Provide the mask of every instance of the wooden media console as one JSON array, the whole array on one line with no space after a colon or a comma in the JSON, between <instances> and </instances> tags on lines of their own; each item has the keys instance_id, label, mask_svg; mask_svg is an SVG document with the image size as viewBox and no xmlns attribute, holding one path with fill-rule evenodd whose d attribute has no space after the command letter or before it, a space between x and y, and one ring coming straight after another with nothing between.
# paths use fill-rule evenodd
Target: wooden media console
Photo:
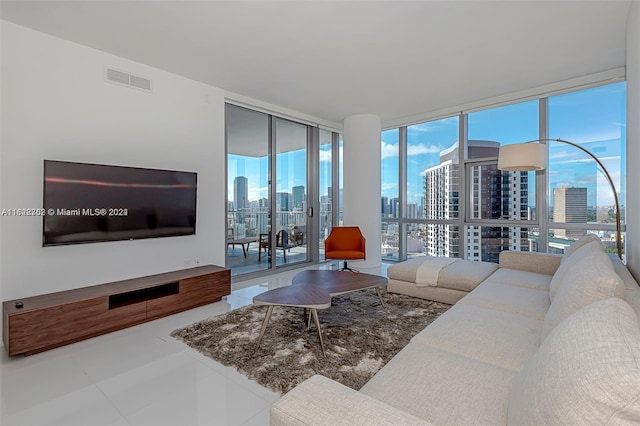
<instances>
[{"instance_id":1,"label":"wooden media console","mask_svg":"<svg viewBox=\"0 0 640 426\"><path fill-rule=\"evenodd\" d=\"M29 355L128 327L203 305L218 301L223 297L230 294L230 270L215 265L207 265L193 268L43 295L3 302L3 340L9 357L20 354Z\"/></svg>"}]
</instances>

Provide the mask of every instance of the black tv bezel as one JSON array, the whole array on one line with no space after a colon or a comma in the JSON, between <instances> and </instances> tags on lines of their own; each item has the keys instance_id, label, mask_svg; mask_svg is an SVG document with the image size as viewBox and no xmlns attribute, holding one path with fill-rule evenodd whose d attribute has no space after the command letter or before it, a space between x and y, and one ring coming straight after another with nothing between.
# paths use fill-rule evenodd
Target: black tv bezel
<instances>
[{"instance_id":1,"label":"black tv bezel","mask_svg":"<svg viewBox=\"0 0 640 426\"><path fill-rule=\"evenodd\" d=\"M96 243L113 242L132 241L161 238L188 236L196 235L197 229L197 213L198 173L191 171L133 166L125 166L112 164L59 160L48 160L43 160L42 179L42 204L44 213L43 215L41 232L42 238L42 247L49 247L91 244ZM194 175L195 184L194 205L194 218L193 232L186 234L182 233L123 238L109 239L102 239L49 243L45 243L45 222L47 214L45 203L46 192L45 188L46 184L46 162L55 163L60 163L84 165L125 169L166 172L173 173L182 173Z\"/></svg>"}]
</instances>

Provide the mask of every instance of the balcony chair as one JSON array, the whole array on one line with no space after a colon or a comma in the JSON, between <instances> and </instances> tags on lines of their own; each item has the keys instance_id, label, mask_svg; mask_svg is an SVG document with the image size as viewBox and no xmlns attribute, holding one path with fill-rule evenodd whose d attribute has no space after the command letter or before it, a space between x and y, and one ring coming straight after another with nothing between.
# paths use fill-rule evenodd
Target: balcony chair
<instances>
[{"instance_id":1,"label":"balcony chair","mask_svg":"<svg viewBox=\"0 0 640 426\"><path fill-rule=\"evenodd\" d=\"M338 270L342 271L359 272L348 267L347 260L366 260L366 241L358 226L350 226L348 227L333 227L331 233L325 241L325 259L338 259L344 261L344 267Z\"/></svg>"},{"instance_id":2,"label":"balcony chair","mask_svg":"<svg viewBox=\"0 0 640 426\"><path fill-rule=\"evenodd\" d=\"M276 249L282 249L283 253L284 262L287 263L286 252L294 246L289 243L289 236L287 231L283 229L279 231L276 235ZM270 233L263 233L259 235L259 245L258 260L261 261L261 255L263 248L270 256Z\"/></svg>"},{"instance_id":3,"label":"balcony chair","mask_svg":"<svg viewBox=\"0 0 640 426\"><path fill-rule=\"evenodd\" d=\"M292 230L291 235L291 242L296 246L300 246L306 244L306 226L304 225L295 225Z\"/></svg>"}]
</instances>

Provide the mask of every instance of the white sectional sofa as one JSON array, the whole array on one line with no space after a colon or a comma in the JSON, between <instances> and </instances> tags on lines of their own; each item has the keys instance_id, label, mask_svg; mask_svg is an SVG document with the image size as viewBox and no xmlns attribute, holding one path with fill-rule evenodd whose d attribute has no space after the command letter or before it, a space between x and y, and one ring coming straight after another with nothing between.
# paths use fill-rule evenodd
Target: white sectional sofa
<instances>
[{"instance_id":1,"label":"white sectional sofa","mask_svg":"<svg viewBox=\"0 0 640 426\"><path fill-rule=\"evenodd\" d=\"M639 424L640 417L640 287L623 264L616 258L604 253L601 242L592 236L578 241L562 256L531 253L505 252L501 254L499 267L450 309L416 336L360 390L356 391L322 376L313 376L282 397L271 409L271 425L390 425L429 424L474 425Z\"/></svg>"}]
</instances>

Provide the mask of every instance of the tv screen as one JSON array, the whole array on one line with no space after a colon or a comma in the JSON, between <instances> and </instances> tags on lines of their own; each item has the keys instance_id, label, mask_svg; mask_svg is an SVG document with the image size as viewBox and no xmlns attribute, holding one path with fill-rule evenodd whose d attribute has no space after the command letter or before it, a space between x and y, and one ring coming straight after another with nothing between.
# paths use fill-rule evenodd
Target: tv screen
<instances>
[{"instance_id":1,"label":"tv screen","mask_svg":"<svg viewBox=\"0 0 640 426\"><path fill-rule=\"evenodd\" d=\"M188 235L195 234L197 173L189 172L152 169L44 160L44 201L43 246Z\"/></svg>"}]
</instances>

